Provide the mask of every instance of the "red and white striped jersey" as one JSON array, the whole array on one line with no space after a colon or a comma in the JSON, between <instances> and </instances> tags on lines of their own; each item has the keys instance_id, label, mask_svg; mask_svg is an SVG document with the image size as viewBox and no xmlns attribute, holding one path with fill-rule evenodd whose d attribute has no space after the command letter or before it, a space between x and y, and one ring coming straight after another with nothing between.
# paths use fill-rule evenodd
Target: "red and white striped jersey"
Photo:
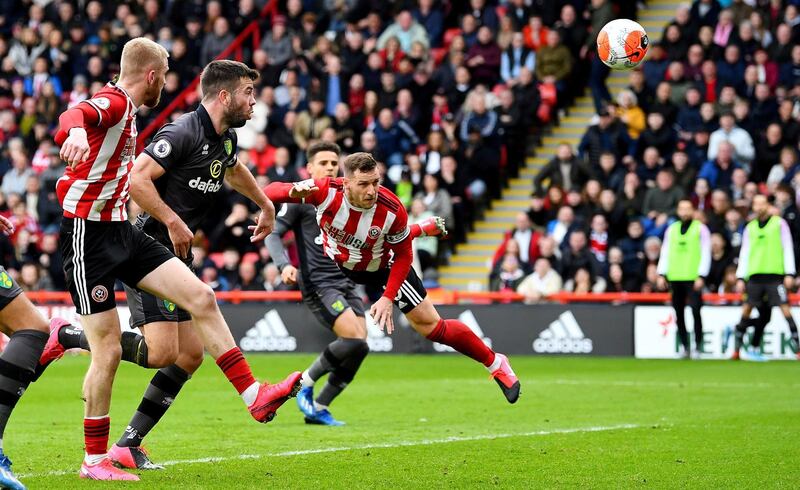
<instances>
[{"instance_id":1,"label":"red and white striped jersey","mask_svg":"<svg viewBox=\"0 0 800 490\"><path fill-rule=\"evenodd\" d=\"M96 125L86 125L86 129L90 151L89 158L72 168L68 166L65 172L56 185L56 191L65 217L72 218L77 217L93 221L127 221L126 203L129 198L129 174L134 162L136 146L136 113L138 109L124 89L113 84L109 83L91 98L78 103L87 104L97 113L98 120Z\"/></svg>"},{"instance_id":2,"label":"red and white striped jersey","mask_svg":"<svg viewBox=\"0 0 800 490\"><path fill-rule=\"evenodd\" d=\"M391 246L399 244L409 236L408 218L406 210L397 196L384 187L380 187L376 204L369 209L357 208L346 199L342 178L326 178L313 181L319 190L305 198L304 202L315 205L317 209L317 221L322 231L324 252L343 268L358 271L376 271L387 267L391 257L389 251Z\"/></svg>"}]
</instances>

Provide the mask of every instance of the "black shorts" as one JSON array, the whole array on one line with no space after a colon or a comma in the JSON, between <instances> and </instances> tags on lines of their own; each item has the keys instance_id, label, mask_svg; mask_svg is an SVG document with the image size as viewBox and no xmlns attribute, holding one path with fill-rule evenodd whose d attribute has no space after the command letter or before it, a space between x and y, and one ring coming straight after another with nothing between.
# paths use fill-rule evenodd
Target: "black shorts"
<instances>
[{"instance_id":1,"label":"black shorts","mask_svg":"<svg viewBox=\"0 0 800 490\"><path fill-rule=\"evenodd\" d=\"M350 307L357 317L365 317L365 307L362 299L355 289L355 285L344 279L343 284L318 286L314 285L306 286L303 295L304 302L317 319L327 328L332 330L335 322L339 316Z\"/></svg>"},{"instance_id":2,"label":"black shorts","mask_svg":"<svg viewBox=\"0 0 800 490\"><path fill-rule=\"evenodd\" d=\"M694 289L694 281L676 281L674 282L670 282L670 287L672 295L672 299L673 305L688 305L692 307L699 307L703 306L702 293Z\"/></svg>"},{"instance_id":3,"label":"black shorts","mask_svg":"<svg viewBox=\"0 0 800 490\"><path fill-rule=\"evenodd\" d=\"M782 278L777 280L752 279L747 282L746 287L746 300L748 304L754 307L775 306L780 306L788 303L788 296Z\"/></svg>"},{"instance_id":4,"label":"black shorts","mask_svg":"<svg viewBox=\"0 0 800 490\"><path fill-rule=\"evenodd\" d=\"M2 266L0 266L0 310L4 309L9 304L18 296L23 293L21 288Z\"/></svg>"},{"instance_id":5,"label":"black shorts","mask_svg":"<svg viewBox=\"0 0 800 490\"><path fill-rule=\"evenodd\" d=\"M191 321L191 315L187 311L180 308L176 304L164 299L159 298L149 293L125 285L125 289L130 313L130 328L139 328L145 325L158 322L180 322Z\"/></svg>"},{"instance_id":6,"label":"black shorts","mask_svg":"<svg viewBox=\"0 0 800 490\"><path fill-rule=\"evenodd\" d=\"M148 274L174 256L168 249L127 221L119 222L98 222L75 218L64 218L61 225L60 236L60 247L63 259L66 282L78 314L85 315L103 312L116 307L114 295L114 285L117 278L129 286L134 287Z\"/></svg>"},{"instance_id":7,"label":"black shorts","mask_svg":"<svg viewBox=\"0 0 800 490\"><path fill-rule=\"evenodd\" d=\"M423 285L421 280L412 266L402 284L393 302L405 314L409 313L425 299L427 292ZM376 288L380 288L385 289L390 273L390 269L382 269L378 271L371 272L365 271L352 271L341 267L341 271L349 278L357 284L362 284Z\"/></svg>"}]
</instances>

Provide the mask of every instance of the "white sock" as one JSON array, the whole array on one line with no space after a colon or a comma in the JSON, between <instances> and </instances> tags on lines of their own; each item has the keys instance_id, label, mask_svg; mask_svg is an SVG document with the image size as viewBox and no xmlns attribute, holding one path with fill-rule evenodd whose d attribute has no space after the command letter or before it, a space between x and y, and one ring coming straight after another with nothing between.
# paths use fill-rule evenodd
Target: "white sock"
<instances>
[{"instance_id":1,"label":"white sock","mask_svg":"<svg viewBox=\"0 0 800 490\"><path fill-rule=\"evenodd\" d=\"M94 465L100 463L107 455L107 453L91 455L87 453L85 453L85 457L84 462L88 465Z\"/></svg>"},{"instance_id":2,"label":"white sock","mask_svg":"<svg viewBox=\"0 0 800 490\"><path fill-rule=\"evenodd\" d=\"M244 402L248 407L254 403L257 397L260 386L259 382L255 382L242 392L241 396Z\"/></svg>"},{"instance_id":3,"label":"white sock","mask_svg":"<svg viewBox=\"0 0 800 490\"><path fill-rule=\"evenodd\" d=\"M313 387L315 383L315 380L314 380L310 377L308 369L302 373L301 383L304 388L307 387Z\"/></svg>"},{"instance_id":4,"label":"white sock","mask_svg":"<svg viewBox=\"0 0 800 490\"><path fill-rule=\"evenodd\" d=\"M495 354L494 360L491 365L487 367L488 371L491 373L495 371L500 368L502 360L500 356L501 355Z\"/></svg>"},{"instance_id":5,"label":"white sock","mask_svg":"<svg viewBox=\"0 0 800 490\"><path fill-rule=\"evenodd\" d=\"M320 404L315 401L314 403L314 407L315 411L327 410L328 408L328 406Z\"/></svg>"}]
</instances>

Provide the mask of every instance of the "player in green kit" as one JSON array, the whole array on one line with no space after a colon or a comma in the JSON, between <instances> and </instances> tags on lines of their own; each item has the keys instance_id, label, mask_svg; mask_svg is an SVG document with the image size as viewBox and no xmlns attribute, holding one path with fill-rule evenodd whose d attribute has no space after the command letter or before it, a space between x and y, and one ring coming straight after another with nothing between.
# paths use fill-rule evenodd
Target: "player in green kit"
<instances>
[{"instance_id":1,"label":"player in green kit","mask_svg":"<svg viewBox=\"0 0 800 490\"><path fill-rule=\"evenodd\" d=\"M791 348L798 354L798 331L789 306L787 290L792 286L796 272L793 243L788 223L779 216L773 215L766 196L758 195L753 198L753 210L757 217L746 225L739 256L737 271L737 291L746 293L746 301L743 307L741 322L737 325L735 335L735 346L732 359L739 360L744 334L751 325L756 329L751 341L753 349L748 356L752 360L765 360L760 351L761 342L766 325L769 321L769 311L772 307L779 306L789 326L791 333ZM760 317L755 319L750 318L753 307L759 308Z\"/></svg>"},{"instance_id":2,"label":"player in green kit","mask_svg":"<svg viewBox=\"0 0 800 490\"><path fill-rule=\"evenodd\" d=\"M701 314L702 300L702 290L711 265L711 247L710 232L706 226L694 218L695 208L690 199L682 199L677 206L678 221L669 226L665 234L657 269L661 286L665 287L668 280L672 295L672 304L675 310L679 338L682 345L684 358L699 358L703 344L703 331ZM692 352L685 320L685 308L688 304L691 308L694 320L695 350Z\"/></svg>"}]
</instances>

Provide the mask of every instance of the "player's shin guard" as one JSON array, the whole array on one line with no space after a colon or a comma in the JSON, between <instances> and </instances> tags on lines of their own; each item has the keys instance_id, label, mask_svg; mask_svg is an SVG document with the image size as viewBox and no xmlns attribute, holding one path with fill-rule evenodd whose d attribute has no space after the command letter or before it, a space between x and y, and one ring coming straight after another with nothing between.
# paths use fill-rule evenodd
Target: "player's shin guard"
<instances>
[{"instance_id":1,"label":"player's shin guard","mask_svg":"<svg viewBox=\"0 0 800 490\"><path fill-rule=\"evenodd\" d=\"M315 401L318 405L327 407L346 387L354 378L361 364L370 351L367 342L361 339L350 339L340 338L335 341L336 345L332 350L330 345L325 352L333 350L344 356L338 359L334 359L337 363L329 376L326 384L320 392Z\"/></svg>"},{"instance_id":2,"label":"player's shin guard","mask_svg":"<svg viewBox=\"0 0 800 490\"><path fill-rule=\"evenodd\" d=\"M491 366L495 358L495 353L467 326L463 323L457 320L451 319L446 320L440 319L439 323L427 337L429 340L450 346L457 351L481 363L487 367Z\"/></svg>"},{"instance_id":3,"label":"player's shin guard","mask_svg":"<svg viewBox=\"0 0 800 490\"><path fill-rule=\"evenodd\" d=\"M94 417L84 417L85 458L85 464L94 465L100 463L107 454L110 423L110 419L108 415Z\"/></svg>"},{"instance_id":4,"label":"player's shin guard","mask_svg":"<svg viewBox=\"0 0 800 490\"><path fill-rule=\"evenodd\" d=\"M32 380L42 352L49 336L49 334L35 330L21 330L12 334L8 343L0 358L0 441L2 441L3 434L9 418L16 404Z\"/></svg>"},{"instance_id":5,"label":"player's shin guard","mask_svg":"<svg viewBox=\"0 0 800 490\"><path fill-rule=\"evenodd\" d=\"M142 335L129 331L121 333L122 360L133 363L146 368L148 367L148 349L145 339Z\"/></svg>"},{"instance_id":6,"label":"player's shin guard","mask_svg":"<svg viewBox=\"0 0 800 490\"><path fill-rule=\"evenodd\" d=\"M256 397L258 384L253 375L249 365L238 347L234 347L217 358L216 363L240 395L242 395L246 405L252 404ZM251 389L255 386L255 390ZM248 392L245 397L246 390Z\"/></svg>"},{"instance_id":7,"label":"player's shin guard","mask_svg":"<svg viewBox=\"0 0 800 490\"><path fill-rule=\"evenodd\" d=\"M185 382L190 379L190 375L184 370L176 365L172 365L158 370L152 379L136 412L116 445L123 447L137 447L141 445L143 439L158 422L169 408L178 394Z\"/></svg>"}]
</instances>

